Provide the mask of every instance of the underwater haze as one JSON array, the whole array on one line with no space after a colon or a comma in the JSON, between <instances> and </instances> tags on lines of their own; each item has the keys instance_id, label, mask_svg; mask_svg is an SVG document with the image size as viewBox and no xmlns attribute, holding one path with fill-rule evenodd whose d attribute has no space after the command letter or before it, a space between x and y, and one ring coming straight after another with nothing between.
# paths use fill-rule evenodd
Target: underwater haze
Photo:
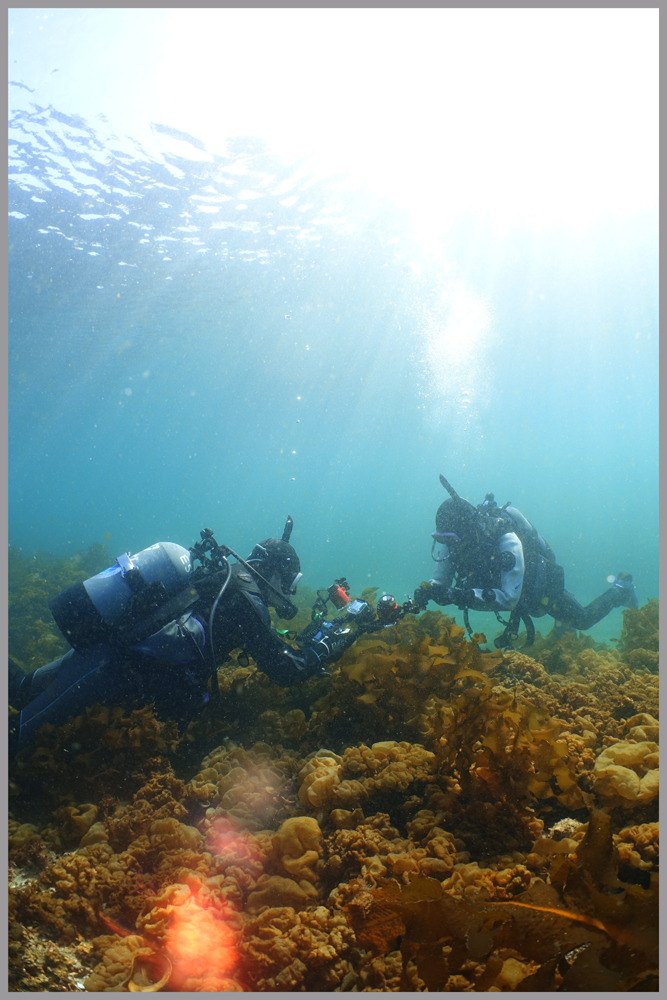
<instances>
[{"instance_id":1,"label":"underwater haze","mask_svg":"<svg viewBox=\"0 0 667 1000\"><path fill-rule=\"evenodd\" d=\"M354 593L373 585L403 601L431 572L430 550L435 511L446 496L437 478L442 472L461 495L478 504L488 491L518 507L553 547L568 587L584 605L604 590L609 574L632 572L641 604L658 595L657 378L657 218L651 209L584 220L580 225L497 221L468 209L452 218L435 247L421 239L406 208L367 180L351 179L342 169L314 172L305 158L285 158L266 137L240 131L226 138L224 151L170 120L150 122L151 147L104 118L81 115L82 103L54 104L48 76L29 86L16 67L10 74L9 313L9 542L25 553L68 554L102 541L112 559L164 540L192 546L204 526L244 557L261 538L280 536L287 514L294 518L293 542L301 559L304 585L321 589L345 574ZM595 639L617 637L622 625L620 609L590 631ZM499 628L490 616L471 614L472 627L493 635ZM418 156L411 184L422 185Z\"/></svg>"}]
</instances>

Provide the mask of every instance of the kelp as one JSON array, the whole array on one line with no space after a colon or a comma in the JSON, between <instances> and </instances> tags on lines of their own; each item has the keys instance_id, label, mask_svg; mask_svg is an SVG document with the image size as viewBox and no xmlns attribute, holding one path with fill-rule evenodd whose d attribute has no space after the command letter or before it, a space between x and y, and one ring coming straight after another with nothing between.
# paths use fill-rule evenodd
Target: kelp
<instances>
[{"instance_id":1,"label":"kelp","mask_svg":"<svg viewBox=\"0 0 667 1000\"><path fill-rule=\"evenodd\" d=\"M438 705L439 714L436 736L440 746L439 753L443 765L454 769L459 773L465 794L474 795L474 785L485 787L497 802L509 796L519 804L528 804L534 798L547 798L572 792L577 780L571 772L566 742L560 738L563 726L543 709L501 688L493 688L488 678L477 676L477 685L469 687L451 699ZM573 802L575 807L583 805L583 801L578 795Z\"/></svg>"},{"instance_id":2,"label":"kelp","mask_svg":"<svg viewBox=\"0 0 667 1000\"><path fill-rule=\"evenodd\" d=\"M52 808L56 802L91 800L99 802L106 795L122 796L130 795L144 782L146 773L156 765L163 770L168 764L167 755L175 753L180 740L178 726L174 721L159 721L149 705L134 710L94 704L59 727L45 723L37 733L34 744L20 751L12 768L15 792L14 809L33 802L39 808Z\"/></svg>"},{"instance_id":3,"label":"kelp","mask_svg":"<svg viewBox=\"0 0 667 1000\"><path fill-rule=\"evenodd\" d=\"M574 630L567 630L560 636L554 627L545 637L537 632L534 644L530 647L525 648L524 652L543 665L549 674L567 674L576 665L577 659L584 650L606 651L609 647L606 643L596 641L588 634ZM520 650L522 645L520 641L517 646Z\"/></svg>"},{"instance_id":4,"label":"kelp","mask_svg":"<svg viewBox=\"0 0 667 1000\"><path fill-rule=\"evenodd\" d=\"M376 636L360 639L332 669L331 692L314 705L313 729L322 745L362 742L376 742L389 739L411 742L429 740L434 734L436 703L445 701L472 686L482 677L489 675L502 658L499 652L482 652L479 645L486 640L483 635L475 635L470 643L466 641L464 631L449 618L436 612L426 612L422 619L410 616Z\"/></svg>"},{"instance_id":5,"label":"kelp","mask_svg":"<svg viewBox=\"0 0 667 1000\"><path fill-rule=\"evenodd\" d=\"M649 991L657 989L657 816L655 802L615 804L597 779L604 752L657 740L657 677L632 654L658 651L652 602L638 612L626 610L623 643L609 651L573 633L550 637L535 651L543 663L523 652L487 652L481 633L470 640L449 616L431 610L357 641L326 677L289 689L276 686L238 649L218 669L220 693L188 727L158 719L150 707L91 707L58 729L45 727L12 772L17 790L10 827L10 861L17 876L10 895L13 970L38 952L38 938L95 945L97 966L86 980L88 990L127 991L396 991ZM206 927L218 934L219 956L211 973L207 953L192 957L184 946ZM28 569L19 559L16 579L30 585ZM166 948L167 935L180 925L184 936ZM312 593L299 611L305 625Z\"/></svg>"},{"instance_id":6,"label":"kelp","mask_svg":"<svg viewBox=\"0 0 667 1000\"><path fill-rule=\"evenodd\" d=\"M502 952L509 949L540 967L523 981L522 989L555 990L555 973L560 969L561 989L626 991L654 974L658 958L658 905L657 876L648 891L619 883L612 865L613 845L607 816L593 811L587 833L571 863L571 870L561 889L538 880L527 890L510 901L457 898L446 893L437 879L416 877L403 887L394 880L385 880L369 893L365 908L349 904L344 908L361 944L381 955L400 945L404 968L413 960L428 991L444 989L451 976L470 971L471 960L477 966L472 982L475 991L487 991L502 970ZM603 890L620 886L621 893L610 895Z\"/></svg>"},{"instance_id":7,"label":"kelp","mask_svg":"<svg viewBox=\"0 0 667 1000\"><path fill-rule=\"evenodd\" d=\"M659 629L659 599L651 598L640 609L627 608L622 610L623 624L620 638L614 640L620 660L633 668L656 672L658 667ZM550 674L565 674L577 670L582 660L581 655L586 649L601 653L610 648L607 643L597 642L587 633L568 630L560 636L555 628L544 637L538 631L534 644L523 651L544 665ZM523 648L520 634L517 648Z\"/></svg>"},{"instance_id":8,"label":"kelp","mask_svg":"<svg viewBox=\"0 0 667 1000\"><path fill-rule=\"evenodd\" d=\"M658 671L659 625L659 601L655 598L651 598L642 608L632 609L623 609L623 628L618 644L618 649L622 656L634 669L643 668L652 672Z\"/></svg>"}]
</instances>

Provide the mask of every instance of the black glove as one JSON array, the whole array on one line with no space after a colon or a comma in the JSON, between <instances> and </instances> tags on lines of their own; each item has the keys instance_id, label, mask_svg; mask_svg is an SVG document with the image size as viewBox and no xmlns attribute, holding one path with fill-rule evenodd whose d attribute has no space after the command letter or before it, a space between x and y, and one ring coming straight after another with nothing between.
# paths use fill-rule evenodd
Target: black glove
<instances>
[{"instance_id":1,"label":"black glove","mask_svg":"<svg viewBox=\"0 0 667 1000\"><path fill-rule=\"evenodd\" d=\"M428 602L431 598L431 586L421 586L414 590L413 601L420 610L423 610L427 606Z\"/></svg>"},{"instance_id":2,"label":"black glove","mask_svg":"<svg viewBox=\"0 0 667 1000\"><path fill-rule=\"evenodd\" d=\"M346 617L333 622L324 621L310 625L299 634L296 639L308 668L315 662L322 663L335 662L357 640L364 631L374 631L375 611L366 601L354 600ZM353 624L357 627L350 630L348 623Z\"/></svg>"},{"instance_id":3,"label":"black glove","mask_svg":"<svg viewBox=\"0 0 667 1000\"><path fill-rule=\"evenodd\" d=\"M494 645L496 649L513 649L513 643L517 636L518 635L512 633L510 626L509 626L498 636L494 640Z\"/></svg>"},{"instance_id":4,"label":"black glove","mask_svg":"<svg viewBox=\"0 0 667 1000\"><path fill-rule=\"evenodd\" d=\"M458 596L464 592L457 590L436 583L431 584L427 587L420 587L415 590L413 597L414 602L422 609L425 608L429 600L432 600L439 605L442 606L457 602Z\"/></svg>"},{"instance_id":5,"label":"black glove","mask_svg":"<svg viewBox=\"0 0 667 1000\"><path fill-rule=\"evenodd\" d=\"M338 659L354 642L359 636L358 632L353 630L339 631L340 625L327 622L304 642L297 639L302 651L306 664L309 669L316 663L322 664L326 662L332 662Z\"/></svg>"},{"instance_id":6,"label":"black glove","mask_svg":"<svg viewBox=\"0 0 667 1000\"><path fill-rule=\"evenodd\" d=\"M460 588L447 588L448 600L441 603L453 603L460 609L470 608L475 598L474 592L471 588L467 590Z\"/></svg>"},{"instance_id":7,"label":"black glove","mask_svg":"<svg viewBox=\"0 0 667 1000\"><path fill-rule=\"evenodd\" d=\"M306 648L302 650L303 669L303 680L307 679L314 676L319 677L327 676L328 672L325 663L313 649Z\"/></svg>"}]
</instances>

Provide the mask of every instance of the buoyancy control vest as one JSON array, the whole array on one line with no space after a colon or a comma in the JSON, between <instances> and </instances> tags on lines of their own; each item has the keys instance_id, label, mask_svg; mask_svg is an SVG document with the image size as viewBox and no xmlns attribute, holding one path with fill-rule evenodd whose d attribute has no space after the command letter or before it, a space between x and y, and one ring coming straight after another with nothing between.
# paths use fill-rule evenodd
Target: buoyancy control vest
<instances>
[{"instance_id":1,"label":"buoyancy control vest","mask_svg":"<svg viewBox=\"0 0 667 1000\"><path fill-rule=\"evenodd\" d=\"M546 613L546 606L549 602L549 596L555 585L557 590L557 575L553 550L533 526L518 509L508 505L505 510L522 545L524 553L524 578L520 603L523 612L539 617Z\"/></svg>"},{"instance_id":2,"label":"buoyancy control vest","mask_svg":"<svg viewBox=\"0 0 667 1000\"><path fill-rule=\"evenodd\" d=\"M462 498L441 473L439 481L450 497L436 511L436 532L433 539L445 542L450 534L464 545L450 548L451 566L460 588L481 587L498 588L503 570L513 569L508 563L513 557L511 552L499 552L499 542L503 535L513 531L523 546L524 572L520 599L512 611L503 636L493 640L496 646L510 644L522 619L526 626L528 645L532 644L535 634L531 616L540 617L546 613L551 600L564 589L564 576L562 567L556 565L554 552L520 511L508 503L499 508L492 493L487 493L484 502L475 506ZM466 608L463 613L466 626L470 632Z\"/></svg>"},{"instance_id":3,"label":"buoyancy control vest","mask_svg":"<svg viewBox=\"0 0 667 1000\"><path fill-rule=\"evenodd\" d=\"M513 531L520 540L524 555L524 575L520 605L523 610L535 616L539 616L545 613L545 604L544 600L551 588L553 574L549 570L555 563L555 556L549 545L522 513L516 508L509 504L500 509L486 502L478 506L483 531L492 535L496 546L501 536L507 532Z\"/></svg>"},{"instance_id":4,"label":"buoyancy control vest","mask_svg":"<svg viewBox=\"0 0 667 1000\"><path fill-rule=\"evenodd\" d=\"M564 576L562 568L556 564L553 550L520 511L508 504L501 508L491 508L487 516L483 510L484 505L479 505L481 517L488 517L487 531L491 528L497 543L502 535L508 531L513 531L521 542L524 554L524 576L520 600L512 612L504 634L495 641L495 645L510 645L519 630L519 625L522 620L526 629L526 647L533 644L535 636L535 628L531 618L545 616L551 600L564 586Z\"/></svg>"}]
</instances>

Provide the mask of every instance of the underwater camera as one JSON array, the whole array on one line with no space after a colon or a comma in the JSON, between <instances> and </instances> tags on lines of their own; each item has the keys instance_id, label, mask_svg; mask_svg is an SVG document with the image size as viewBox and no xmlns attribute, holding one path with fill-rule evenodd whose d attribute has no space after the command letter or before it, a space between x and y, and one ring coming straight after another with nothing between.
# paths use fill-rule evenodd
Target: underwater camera
<instances>
[{"instance_id":1,"label":"underwater camera","mask_svg":"<svg viewBox=\"0 0 667 1000\"><path fill-rule=\"evenodd\" d=\"M346 609L345 615L335 621L342 623L356 622L362 631L371 632L394 625L407 614L417 614L422 610L413 600L409 600L402 605L398 604L392 594L386 594L379 600L375 609L367 602L356 599L351 599L349 595L350 587L345 577L336 579L328 589L317 590L317 598L312 607L311 614L312 625L307 627L301 635L311 632L327 615L327 602L330 600L336 610ZM374 616L374 621L369 621L370 616Z\"/></svg>"}]
</instances>

